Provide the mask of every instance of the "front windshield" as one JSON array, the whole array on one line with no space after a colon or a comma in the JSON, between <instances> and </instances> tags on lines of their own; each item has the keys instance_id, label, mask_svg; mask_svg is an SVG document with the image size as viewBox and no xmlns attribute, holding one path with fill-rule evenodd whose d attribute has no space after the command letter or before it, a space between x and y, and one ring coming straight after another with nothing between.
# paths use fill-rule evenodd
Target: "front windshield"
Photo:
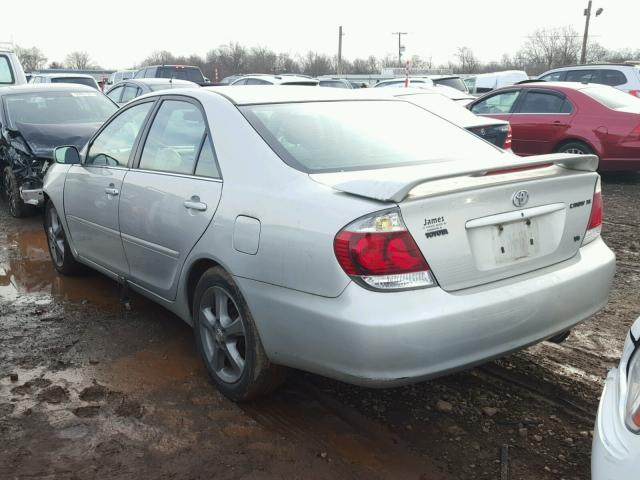
<instances>
[{"instance_id":1,"label":"front windshield","mask_svg":"<svg viewBox=\"0 0 640 480\"><path fill-rule=\"evenodd\" d=\"M100 92L74 91L54 92L38 92L7 95L3 98L5 111L8 119L9 126L14 129L18 129L18 124L35 124L46 125L84 123L102 123L117 110L117 106Z\"/></svg>"},{"instance_id":2,"label":"front windshield","mask_svg":"<svg viewBox=\"0 0 640 480\"><path fill-rule=\"evenodd\" d=\"M468 132L417 106L405 101L387 100L345 101L252 105L241 107L243 114L277 154L291 167L307 172L321 172L392 167L410 164L418 164L441 162L464 159L470 155L495 154L495 149Z\"/></svg>"}]
</instances>

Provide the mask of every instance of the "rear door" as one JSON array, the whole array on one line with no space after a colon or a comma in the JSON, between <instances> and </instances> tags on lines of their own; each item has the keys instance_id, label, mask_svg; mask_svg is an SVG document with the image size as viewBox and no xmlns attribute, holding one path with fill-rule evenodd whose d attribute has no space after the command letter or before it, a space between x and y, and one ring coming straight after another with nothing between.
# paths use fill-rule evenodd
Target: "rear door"
<instances>
[{"instance_id":1,"label":"rear door","mask_svg":"<svg viewBox=\"0 0 640 480\"><path fill-rule=\"evenodd\" d=\"M167 96L159 104L137 155L137 167L128 174L123 184L120 207L120 228L125 251L130 267L130 278L133 282L166 299L175 299L179 274L187 256L212 220L221 195L222 185L214 149L204 111L198 102L187 97Z\"/></svg>"},{"instance_id":2,"label":"rear door","mask_svg":"<svg viewBox=\"0 0 640 480\"><path fill-rule=\"evenodd\" d=\"M574 116L574 108L570 101L561 93L547 89L528 89L524 94L510 118L512 130L512 150L519 155L531 155L551 153L556 145L564 138Z\"/></svg>"},{"instance_id":3,"label":"rear door","mask_svg":"<svg viewBox=\"0 0 640 480\"><path fill-rule=\"evenodd\" d=\"M143 126L154 102L149 101L123 110L107 124L103 128L89 146L85 160L82 164L71 166L66 176L64 192L64 206L71 237L80 255L85 258L119 275L126 275L129 269L126 260L119 230L118 209L123 180L129 169L129 165Z\"/></svg>"}]
</instances>

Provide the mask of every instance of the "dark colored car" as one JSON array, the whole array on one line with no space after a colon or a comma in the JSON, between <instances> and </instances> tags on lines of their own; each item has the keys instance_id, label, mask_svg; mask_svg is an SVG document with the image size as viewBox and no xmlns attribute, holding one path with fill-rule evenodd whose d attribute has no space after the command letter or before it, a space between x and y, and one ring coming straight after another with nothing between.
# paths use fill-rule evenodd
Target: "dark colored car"
<instances>
[{"instance_id":1,"label":"dark colored car","mask_svg":"<svg viewBox=\"0 0 640 480\"><path fill-rule=\"evenodd\" d=\"M536 82L516 85L496 90L467 105L473 113L508 121L512 129L512 149L516 154L525 156L558 152L583 154L592 152L600 157L600 170L640 170L640 99L609 86L595 84Z\"/></svg>"},{"instance_id":2,"label":"dark colored car","mask_svg":"<svg viewBox=\"0 0 640 480\"><path fill-rule=\"evenodd\" d=\"M80 149L103 123L118 109L117 105L101 93L92 88L79 85L44 84L0 88L0 192L5 200L9 201L10 213L15 217L22 217L32 214L43 200L42 187L42 180L47 169L52 161L54 147L66 145L73 145Z\"/></svg>"},{"instance_id":3,"label":"dark colored car","mask_svg":"<svg viewBox=\"0 0 640 480\"><path fill-rule=\"evenodd\" d=\"M135 79L146 78L158 78L177 79L190 81L196 83L201 86L211 86L213 85L208 78L205 77L199 67L195 66L175 65L158 65L154 66L148 66L138 70L134 76Z\"/></svg>"}]
</instances>

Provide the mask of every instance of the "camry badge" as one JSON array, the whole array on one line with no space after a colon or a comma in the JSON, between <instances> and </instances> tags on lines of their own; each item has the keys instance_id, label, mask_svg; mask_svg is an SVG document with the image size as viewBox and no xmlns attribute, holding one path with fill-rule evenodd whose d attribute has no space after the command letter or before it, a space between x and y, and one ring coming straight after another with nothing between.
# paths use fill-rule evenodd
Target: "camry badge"
<instances>
[{"instance_id":1,"label":"camry badge","mask_svg":"<svg viewBox=\"0 0 640 480\"><path fill-rule=\"evenodd\" d=\"M513 204L517 207L522 207L526 205L529 199L529 195L528 191L524 190L520 190L513 194L512 200Z\"/></svg>"}]
</instances>

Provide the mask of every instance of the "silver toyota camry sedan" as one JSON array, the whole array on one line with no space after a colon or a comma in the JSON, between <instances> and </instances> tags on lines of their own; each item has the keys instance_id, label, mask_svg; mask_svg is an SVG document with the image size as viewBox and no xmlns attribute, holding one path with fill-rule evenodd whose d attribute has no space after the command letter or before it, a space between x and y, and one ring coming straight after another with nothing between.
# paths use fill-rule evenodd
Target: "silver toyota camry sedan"
<instances>
[{"instance_id":1,"label":"silver toyota camry sedan","mask_svg":"<svg viewBox=\"0 0 640 480\"><path fill-rule=\"evenodd\" d=\"M268 392L282 382L285 367L293 367L356 384L381 387L411 383L482 362L549 338L558 337L605 306L615 270L615 257L601 239L602 205L596 156L552 155L523 158L502 150L414 104L387 96L366 98L346 90L297 87L216 87L158 92L135 99L111 117L80 152L74 147L59 147L45 179L46 210L44 223L54 267L62 274L76 274L89 266L168 308L194 327L198 350L214 383L227 397L242 401Z\"/></svg>"}]
</instances>

